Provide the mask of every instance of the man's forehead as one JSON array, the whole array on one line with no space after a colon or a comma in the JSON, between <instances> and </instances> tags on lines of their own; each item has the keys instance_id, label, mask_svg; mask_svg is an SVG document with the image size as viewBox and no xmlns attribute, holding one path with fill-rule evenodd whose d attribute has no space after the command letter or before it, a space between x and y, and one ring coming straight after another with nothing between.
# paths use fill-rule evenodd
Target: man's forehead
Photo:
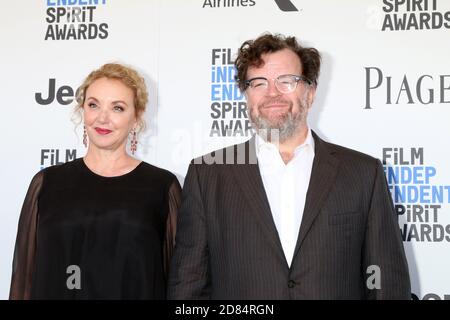
<instances>
[{"instance_id":1,"label":"man's forehead","mask_svg":"<svg viewBox=\"0 0 450 320\"><path fill-rule=\"evenodd\" d=\"M296 68L294 69L302 68L300 61L297 55L293 51L286 49L279 51L275 52L265 53L261 55L261 63L258 67L254 65L249 67L249 71L252 70L257 70L259 69L270 70L284 69L289 68L289 69Z\"/></svg>"}]
</instances>

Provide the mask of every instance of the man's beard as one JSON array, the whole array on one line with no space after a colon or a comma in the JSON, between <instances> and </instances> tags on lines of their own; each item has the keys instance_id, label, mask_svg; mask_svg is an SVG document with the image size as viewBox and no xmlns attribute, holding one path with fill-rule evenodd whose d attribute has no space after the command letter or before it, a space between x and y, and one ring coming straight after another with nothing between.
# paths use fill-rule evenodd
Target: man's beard
<instances>
[{"instance_id":1,"label":"man's beard","mask_svg":"<svg viewBox=\"0 0 450 320\"><path fill-rule=\"evenodd\" d=\"M306 120L308 107L306 97L298 100L299 110L295 117L292 112L293 104L288 102L290 104L287 112L279 116L275 120L270 120L263 116L260 110L264 105L276 102L287 102L277 100L269 101L258 106L259 115L255 117L250 111L250 118L253 127L264 140L270 142L277 142L282 143L294 136L301 125L306 125Z\"/></svg>"}]
</instances>

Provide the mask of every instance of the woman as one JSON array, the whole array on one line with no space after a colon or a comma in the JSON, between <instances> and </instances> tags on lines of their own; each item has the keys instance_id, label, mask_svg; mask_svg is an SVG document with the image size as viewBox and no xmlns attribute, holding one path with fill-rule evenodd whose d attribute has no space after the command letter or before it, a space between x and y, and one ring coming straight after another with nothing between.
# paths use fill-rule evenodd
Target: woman
<instances>
[{"instance_id":1,"label":"woman","mask_svg":"<svg viewBox=\"0 0 450 320\"><path fill-rule=\"evenodd\" d=\"M147 92L144 80L135 70L118 64L106 64L89 75L79 89L76 111L81 112L84 123L84 142L88 147L85 157L68 163L44 169L33 178L24 202L20 218L14 257L10 299L164 299L168 264L174 243L176 224L176 215L180 200L180 186L175 176L167 171L138 160L128 154L126 149L128 137L131 137L131 152L136 150L136 134L143 125L143 117L147 101Z\"/></svg>"}]
</instances>

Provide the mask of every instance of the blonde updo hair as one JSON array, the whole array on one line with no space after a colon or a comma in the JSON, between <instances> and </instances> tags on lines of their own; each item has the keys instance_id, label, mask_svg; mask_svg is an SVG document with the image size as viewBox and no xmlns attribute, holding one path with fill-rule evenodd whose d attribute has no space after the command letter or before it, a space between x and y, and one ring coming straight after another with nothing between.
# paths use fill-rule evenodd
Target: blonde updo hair
<instances>
[{"instance_id":1,"label":"blonde updo hair","mask_svg":"<svg viewBox=\"0 0 450 320\"><path fill-rule=\"evenodd\" d=\"M148 93L144 78L135 70L133 68L117 63L108 63L90 73L79 88L76 95L77 104L75 108L75 113L81 120L83 107L85 100L85 94L89 86L95 81L101 78L113 79L121 81L126 86L132 90L134 94L134 104L138 126L138 131L145 129L145 122L143 118L148 100Z\"/></svg>"}]
</instances>

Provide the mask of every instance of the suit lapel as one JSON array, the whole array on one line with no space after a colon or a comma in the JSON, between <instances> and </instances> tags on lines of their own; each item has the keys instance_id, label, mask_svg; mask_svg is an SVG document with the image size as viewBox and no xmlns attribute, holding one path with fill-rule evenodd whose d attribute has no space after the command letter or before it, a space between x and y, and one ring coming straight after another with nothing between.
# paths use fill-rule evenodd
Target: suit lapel
<instances>
[{"instance_id":1,"label":"suit lapel","mask_svg":"<svg viewBox=\"0 0 450 320\"><path fill-rule=\"evenodd\" d=\"M262 228L266 234L269 241L284 260L285 258L279 237L275 225L259 169L256 158L255 143L255 137L254 137L245 143L245 149L248 154L245 159L246 159L245 164L235 164L230 166L236 181L236 185L240 187L248 202L252 208L251 213L255 215L255 220L259 222Z\"/></svg>"},{"instance_id":2,"label":"suit lapel","mask_svg":"<svg viewBox=\"0 0 450 320\"><path fill-rule=\"evenodd\" d=\"M335 180L338 170L339 160L334 157L324 141L319 138L314 132L312 132L315 144L315 155L311 175L310 181L306 197L305 206L299 233L294 254L294 258L295 258L307 234L324 203Z\"/></svg>"}]
</instances>

